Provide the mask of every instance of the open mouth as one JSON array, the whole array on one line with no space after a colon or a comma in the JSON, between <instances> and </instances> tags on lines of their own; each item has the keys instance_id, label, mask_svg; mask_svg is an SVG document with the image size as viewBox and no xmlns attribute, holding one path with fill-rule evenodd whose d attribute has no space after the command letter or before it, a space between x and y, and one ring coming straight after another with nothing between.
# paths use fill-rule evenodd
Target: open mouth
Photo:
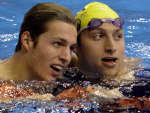
<instances>
[{"instance_id":1,"label":"open mouth","mask_svg":"<svg viewBox=\"0 0 150 113\"><path fill-rule=\"evenodd\" d=\"M105 62L116 62L117 60L117 58L110 57L109 57L102 58L102 61Z\"/></svg>"},{"instance_id":2,"label":"open mouth","mask_svg":"<svg viewBox=\"0 0 150 113\"><path fill-rule=\"evenodd\" d=\"M104 57L106 58L102 58L102 61L103 65L109 68L113 68L116 64L118 59L114 57Z\"/></svg>"},{"instance_id":3,"label":"open mouth","mask_svg":"<svg viewBox=\"0 0 150 113\"><path fill-rule=\"evenodd\" d=\"M50 67L54 70L58 72L61 72L59 71L63 70L64 67L56 65L51 65Z\"/></svg>"}]
</instances>

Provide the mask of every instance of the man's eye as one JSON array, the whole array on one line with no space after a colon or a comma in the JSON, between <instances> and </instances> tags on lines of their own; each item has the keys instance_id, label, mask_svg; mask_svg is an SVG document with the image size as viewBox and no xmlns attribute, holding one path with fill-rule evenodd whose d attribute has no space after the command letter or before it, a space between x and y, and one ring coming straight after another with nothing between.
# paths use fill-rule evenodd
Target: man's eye
<instances>
[{"instance_id":1,"label":"man's eye","mask_svg":"<svg viewBox=\"0 0 150 113\"><path fill-rule=\"evenodd\" d=\"M60 42L54 42L53 45L57 47L62 45L62 43Z\"/></svg>"},{"instance_id":2,"label":"man's eye","mask_svg":"<svg viewBox=\"0 0 150 113\"><path fill-rule=\"evenodd\" d=\"M75 46L71 46L70 49L73 53L76 49L78 47L76 46L78 45L73 45Z\"/></svg>"},{"instance_id":3,"label":"man's eye","mask_svg":"<svg viewBox=\"0 0 150 113\"><path fill-rule=\"evenodd\" d=\"M101 33L98 33L93 36L94 40L98 40L104 37L105 35Z\"/></svg>"},{"instance_id":4,"label":"man's eye","mask_svg":"<svg viewBox=\"0 0 150 113\"><path fill-rule=\"evenodd\" d=\"M122 38L123 36L124 35L120 34L119 33L118 38Z\"/></svg>"},{"instance_id":5,"label":"man's eye","mask_svg":"<svg viewBox=\"0 0 150 113\"><path fill-rule=\"evenodd\" d=\"M116 38L119 39L123 38L123 34L116 34Z\"/></svg>"}]
</instances>

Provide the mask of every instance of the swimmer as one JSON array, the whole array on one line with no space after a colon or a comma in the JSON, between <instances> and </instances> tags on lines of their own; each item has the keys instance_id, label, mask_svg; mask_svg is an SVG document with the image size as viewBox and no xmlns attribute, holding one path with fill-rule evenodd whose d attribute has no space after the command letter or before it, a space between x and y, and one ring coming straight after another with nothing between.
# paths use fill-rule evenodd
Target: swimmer
<instances>
[{"instance_id":1,"label":"swimmer","mask_svg":"<svg viewBox=\"0 0 150 113\"><path fill-rule=\"evenodd\" d=\"M126 56L125 55L125 44L123 32L123 27L124 21L115 11L105 4L98 2L94 2L87 4L84 9L78 12L76 17L78 22L78 36L77 40L78 46L76 52L78 58L79 59L75 58L78 62L79 71L77 68L75 72L76 73L80 75L75 76L74 74L72 80L83 80L96 81L96 83L101 83L104 85L102 86L88 86L86 90L96 95L98 95L107 98L109 97L112 98L122 97L123 96L121 92L119 90L118 86L127 84L131 82L133 80L135 80L134 72L133 70L137 65L140 60L141 59L135 58L130 58ZM71 74L67 74L67 77L68 76L72 76ZM102 87L104 86L109 86L106 88ZM130 81L128 82L121 82L123 81ZM65 76L67 72L63 75Z\"/></svg>"},{"instance_id":2,"label":"swimmer","mask_svg":"<svg viewBox=\"0 0 150 113\"><path fill-rule=\"evenodd\" d=\"M76 44L77 37L76 22L75 17L70 10L66 8L55 3L52 3L49 2L45 3L40 3L31 8L25 15L20 30L18 43L17 43L14 55L2 61L0 61L0 79L7 80L39 80L52 81L56 79L62 69L67 67L70 62L72 54L72 52Z\"/></svg>"}]
</instances>

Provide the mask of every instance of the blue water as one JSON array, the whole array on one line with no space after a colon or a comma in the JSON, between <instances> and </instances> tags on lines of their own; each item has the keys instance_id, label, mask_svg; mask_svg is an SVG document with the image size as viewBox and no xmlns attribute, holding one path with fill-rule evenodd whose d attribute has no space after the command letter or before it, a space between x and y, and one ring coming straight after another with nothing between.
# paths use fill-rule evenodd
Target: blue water
<instances>
[{"instance_id":1,"label":"blue water","mask_svg":"<svg viewBox=\"0 0 150 113\"><path fill-rule=\"evenodd\" d=\"M144 67L149 67L150 61L150 37L149 39L150 33L149 31L150 27L150 10L149 6L150 2L149 0L0 0L0 59L13 55L14 51L18 38L19 29L25 13L29 9L34 5L37 3L42 2L47 2L47 1L51 2L55 2L66 7L70 9L74 14L83 8L84 5L90 2L95 1L99 1L107 4L120 14L119 15L125 19L124 32L125 39L126 45L126 49L125 53L127 56L136 57L140 57L144 59L143 63Z\"/></svg>"}]
</instances>

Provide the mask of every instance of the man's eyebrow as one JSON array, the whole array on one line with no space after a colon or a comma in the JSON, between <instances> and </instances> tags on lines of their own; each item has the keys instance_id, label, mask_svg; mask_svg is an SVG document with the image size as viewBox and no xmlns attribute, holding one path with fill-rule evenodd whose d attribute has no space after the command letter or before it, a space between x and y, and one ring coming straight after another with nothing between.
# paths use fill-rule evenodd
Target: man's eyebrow
<instances>
[{"instance_id":1,"label":"man's eyebrow","mask_svg":"<svg viewBox=\"0 0 150 113\"><path fill-rule=\"evenodd\" d=\"M90 31L92 32L93 31L97 31L104 32L106 30L102 28L97 28L93 30Z\"/></svg>"},{"instance_id":2,"label":"man's eyebrow","mask_svg":"<svg viewBox=\"0 0 150 113\"><path fill-rule=\"evenodd\" d=\"M57 40L58 40L65 44L69 43L68 42L68 41L60 37L57 37L56 41ZM76 47L77 45L77 43L74 43L70 46Z\"/></svg>"},{"instance_id":3,"label":"man's eyebrow","mask_svg":"<svg viewBox=\"0 0 150 113\"><path fill-rule=\"evenodd\" d=\"M75 48L76 46L77 48L77 43L73 43L75 44L70 45Z\"/></svg>"},{"instance_id":4,"label":"man's eyebrow","mask_svg":"<svg viewBox=\"0 0 150 113\"><path fill-rule=\"evenodd\" d=\"M119 27L117 30L114 31L117 32L123 31L123 29L119 29Z\"/></svg>"},{"instance_id":5,"label":"man's eyebrow","mask_svg":"<svg viewBox=\"0 0 150 113\"><path fill-rule=\"evenodd\" d=\"M58 40L64 43L66 43L68 42L64 39L60 37L56 37L55 40Z\"/></svg>"}]
</instances>

